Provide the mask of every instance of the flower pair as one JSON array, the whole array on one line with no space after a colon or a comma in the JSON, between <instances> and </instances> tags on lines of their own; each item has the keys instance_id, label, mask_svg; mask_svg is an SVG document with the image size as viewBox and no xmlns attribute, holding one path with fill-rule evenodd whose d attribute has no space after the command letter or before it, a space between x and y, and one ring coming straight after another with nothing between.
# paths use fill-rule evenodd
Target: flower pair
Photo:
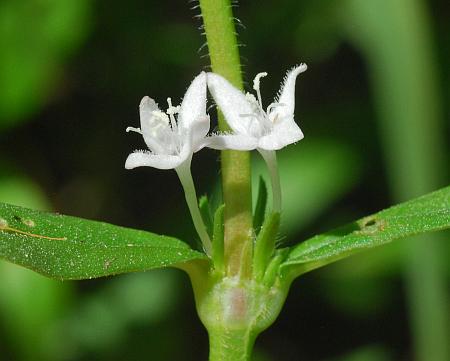
<instances>
[{"instance_id":1,"label":"flower pair","mask_svg":"<svg viewBox=\"0 0 450 361\"><path fill-rule=\"evenodd\" d=\"M197 204L197 198L190 168L191 160L194 153L205 147L216 149L251 150L257 149L266 161L271 177L273 200L273 212L281 212L281 192L276 160L275 151L302 139L304 135L294 120L295 94L295 83L297 75L306 70L306 64L301 64L288 72L276 98L265 110L262 105L259 80L268 73L258 73L253 82L253 87L256 92L256 97L250 93L244 94L218 74L201 72L192 82L188 88L180 106L173 106L171 98L167 99L168 107L166 112L161 111L155 101L145 96L140 103L140 128L127 127L127 131L133 131L142 135L149 151L134 151L127 158L125 168L130 169L142 166L147 166L163 169L175 169L181 182L194 225L201 240L206 253L211 256L212 245ZM210 128L210 119L206 112L207 88L208 88L233 132L229 134L218 134L208 135Z\"/></svg>"},{"instance_id":2,"label":"flower pair","mask_svg":"<svg viewBox=\"0 0 450 361\"><path fill-rule=\"evenodd\" d=\"M287 73L276 100L264 110L262 105L259 82L260 78L268 74L263 72L256 76L253 83L253 87L256 92L257 98L251 94L245 94L237 89L221 76L214 73L201 73L193 80L186 93L180 106L173 106L170 98L167 99L168 107L166 112L161 111L155 101L148 97L144 97L140 104L140 116L141 128L128 127L126 131L135 131L142 135L150 151L136 151L128 156L125 166L128 170L140 166L149 166L161 169L169 169L176 168L186 162L190 162L192 154L205 147L220 149L272 151L278 150L303 138L303 134L294 120L295 92L295 83L297 75L306 70L306 64L301 64ZM217 134L209 136L210 120L206 112L207 92L207 87L223 113L227 122L232 130L233 134Z\"/></svg>"}]
</instances>

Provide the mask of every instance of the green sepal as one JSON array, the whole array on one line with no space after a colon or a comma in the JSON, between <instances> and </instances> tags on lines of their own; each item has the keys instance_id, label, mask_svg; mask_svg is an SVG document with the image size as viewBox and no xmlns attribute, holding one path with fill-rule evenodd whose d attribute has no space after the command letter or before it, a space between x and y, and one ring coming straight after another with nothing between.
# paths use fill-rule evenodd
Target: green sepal
<instances>
[{"instance_id":1,"label":"green sepal","mask_svg":"<svg viewBox=\"0 0 450 361\"><path fill-rule=\"evenodd\" d=\"M286 258L289 253L290 249L288 248L281 249L277 249L274 254L266 268L263 278L263 284L267 286L267 287L271 287L274 283L279 274L281 264Z\"/></svg>"},{"instance_id":2,"label":"green sepal","mask_svg":"<svg viewBox=\"0 0 450 361\"><path fill-rule=\"evenodd\" d=\"M213 234L213 242L212 240L213 251L212 256L215 270L219 272L224 272L224 211L225 205L222 205L217 208L214 215Z\"/></svg>"},{"instance_id":3,"label":"green sepal","mask_svg":"<svg viewBox=\"0 0 450 361\"><path fill-rule=\"evenodd\" d=\"M274 212L269 215L266 218L260 232L257 237L255 242L254 251L254 257L253 261L255 277L257 280L261 280L263 277L269 262L275 250L276 239L280 223L280 213Z\"/></svg>"},{"instance_id":4,"label":"green sepal","mask_svg":"<svg viewBox=\"0 0 450 361\"><path fill-rule=\"evenodd\" d=\"M257 199L254 212L253 221L253 225L256 235L260 232L262 224L263 224L265 217L267 202L267 186L265 181L262 176L259 177L258 192Z\"/></svg>"},{"instance_id":5,"label":"green sepal","mask_svg":"<svg viewBox=\"0 0 450 361\"><path fill-rule=\"evenodd\" d=\"M213 231L213 219L212 214L207 195L204 195L200 197L199 202L199 209L204 223L208 234L211 238L212 237Z\"/></svg>"}]
</instances>

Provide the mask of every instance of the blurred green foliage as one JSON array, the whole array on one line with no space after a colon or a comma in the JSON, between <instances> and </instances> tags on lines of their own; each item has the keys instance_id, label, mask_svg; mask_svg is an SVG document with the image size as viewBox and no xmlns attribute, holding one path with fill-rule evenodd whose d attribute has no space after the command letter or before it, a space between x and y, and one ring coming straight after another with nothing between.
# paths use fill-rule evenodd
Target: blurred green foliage
<instances>
[{"instance_id":1,"label":"blurred green foliage","mask_svg":"<svg viewBox=\"0 0 450 361\"><path fill-rule=\"evenodd\" d=\"M376 3L359 0L349 0L349 16L344 19L350 37L366 56L371 75L375 101L379 115L380 133L385 155L391 191L394 199L401 201L424 193L448 183L448 158L446 153L441 96L439 92L435 57L427 11L422 2L417 0L381 1ZM404 273L416 360L445 360L450 358L450 319L448 315L449 294L444 266L448 260L448 247L440 234L415 238L405 245ZM382 18L383 22L376 20Z\"/></svg>"},{"instance_id":2,"label":"blurred green foliage","mask_svg":"<svg viewBox=\"0 0 450 361\"><path fill-rule=\"evenodd\" d=\"M138 124L137 108L141 97L147 94L162 102L168 96L179 99L190 79L209 63L199 28L198 12L186 2L83 0L2 0L0 4L0 201L50 210L173 235L196 242L176 175L144 168L132 172L123 170L124 159L137 144L123 132L126 126ZM450 41L449 5L445 0L357 1L309 0L243 1L233 10L247 28L238 27L245 79L250 82L256 72L268 70L267 95L273 94L286 67L305 61L310 69L298 80L296 117L306 136L302 142L279 152L281 176L284 188L283 243L300 240L378 210L412 194L405 186L418 182L432 188L448 184L447 151L441 144L449 142L449 101L449 97ZM197 319L187 280L177 272L140 274L114 279L76 283L57 283L5 263L0 265L0 360L85 360L89 359L142 360L151 347L153 360L206 360L207 338ZM446 340L445 331L412 337L415 314L406 312L410 288L402 275L409 261L401 243L338 263L295 284L281 317L256 343L260 360L361 360L422 359L416 344ZM218 177L217 152L200 152L192 164L199 194L210 192ZM438 267L436 272L421 272L434 263L433 256L414 267L424 285L448 285L448 267ZM439 256L448 264L448 235L438 242ZM265 173L255 156L255 177ZM448 287L437 302L448 306ZM419 158L427 167L409 171ZM442 351L428 360L445 361ZM425 144L426 151L415 149L416 144Z\"/></svg>"},{"instance_id":3,"label":"blurred green foliage","mask_svg":"<svg viewBox=\"0 0 450 361\"><path fill-rule=\"evenodd\" d=\"M79 45L86 36L89 28L89 17L90 5L88 0L67 1L53 0L33 0L21 1L8 0L0 2L0 128L11 126L16 122L21 121L41 110L48 101L49 96L64 76L63 64Z\"/></svg>"},{"instance_id":4,"label":"blurred green foliage","mask_svg":"<svg viewBox=\"0 0 450 361\"><path fill-rule=\"evenodd\" d=\"M355 350L347 355L337 358L336 361L388 361L392 359L388 352L381 347L377 346L372 346L372 345L364 348Z\"/></svg>"}]
</instances>

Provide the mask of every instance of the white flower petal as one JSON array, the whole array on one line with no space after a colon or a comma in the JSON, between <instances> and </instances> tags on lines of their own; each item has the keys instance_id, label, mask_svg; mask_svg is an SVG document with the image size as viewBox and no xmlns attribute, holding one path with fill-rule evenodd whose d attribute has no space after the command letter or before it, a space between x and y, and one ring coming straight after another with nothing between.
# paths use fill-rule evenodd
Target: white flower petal
<instances>
[{"instance_id":1,"label":"white flower petal","mask_svg":"<svg viewBox=\"0 0 450 361\"><path fill-rule=\"evenodd\" d=\"M132 169L138 167L147 166L156 168L161 169L172 169L179 166L185 159L177 155L153 154L149 152L136 151L138 152L131 153L128 157L125 164L125 169Z\"/></svg>"},{"instance_id":2,"label":"white flower petal","mask_svg":"<svg viewBox=\"0 0 450 361\"><path fill-rule=\"evenodd\" d=\"M288 145L296 142L304 138L304 136L301 130L298 126L294 121L292 117L289 117L274 125L272 132L264 136L259 139L258 148L266 150L278 150Z\"/></svg>"},{"instance_id":3,"label":"white flower petal","mask_svg":"<svg viewBox=\"0 0 450 361\"><path fill-rule=\"evenodd\" d=\"M139 106L140 118L140 122L141 126L140 131L143 137L145 142L150 150L154 152L160 153L164 148L164 145L154 135L153 126L154 128L154 112L161 112L156 102L151 98L146 96L142 98ZM165 127L169 127L168 123ZM168 133L167 128L165 133Z\"/></svg>"},{"instance_id":4,"label":"white flower petal","mask_svg":"<svg viewBox=\"0 0 450 361\"><path fill-rule=\"evenodd\" d=\"M208 87L215 101L224 115L227 122L231 129L237 133L247 134L251 122L250 118L244 115L254 114L254 109L244 94L221 76L213 73L208 73L207 75Z\"/></svg>"},{"instance_id":5,"label":"white flower petal","mask_svg":"<svg viewBox=\"0 0 450 361\"><path fill-rule=\"evenodd\" d=\"M276 107L272 112L280 118L280 119L288 116L292 116L294 112L295 106L295 89L296 77L301 73L307 70L306 64L301 64L294 68L287 73L284 80L279 92L279 96L277 102L281 105Z\"/></svg>"},{"instance_id":6,"label":"white flower petal","mask_svg":"<svg viewBox=\"0 0 450 361\"><path fill-rule=\"evenodd\" d=\"M178 117L178 125L181 127L187 128L191 126L198 118L204 118L206 115L206 102L207 98L206 91L206 73L202 72L194 79L188 88L183 99L180 109Z\"/></svg>"},{"instance_id":7,"label":"white flower petal","mask_svg":"<svg viewBox=\"0 0 450 361\"><path fill-rule=\"evenodd\" d=\"M148 128L151 123L151 120L153 116L153 112L157 111L161 111L160 110L156 102L151 98L147 96L146 96L142 98L142 99L139 106L140 117L141 127L142 132L144 133Z\"/></svg>"},{"instance_id":8,"label":"white flower petal","mask_svg":"<svg viewBox=\"0 0 450 361\"><path fill-rule=\"evenodd\" d=\"M209 116L205 116L197 119L195 123L189 128L188 132L192 133L191 134L191 147L193 152L196 152L205 147L205 140L210 128L210 120Z\"/></svg>"},{"instance_id":9,"label":"white flower petal","mask_svg":"<svg viewBox=\"0 0 450 361\"><path fill-rule=\"evenodd\" d=\"M150 152L135 152L129 155L126 162L126 168L129 169L141 166L149 166L161 169L170 169L179 167L184 162L190 161L193 153L204 146L204 139L209 131L210 123L209 117L206 113L206 93L207 89L206 78L206 73L202 72L192 81L187 90L180 108L172 106L171 99L167 98L169 106L167 112L161 112L155 101L149 97L145 97L141 100L140 107L141 129L128 127L127 131L134 131L142 134ZM178 112L178 123L176 118Z\"/></svg>"},{"instance_id":10,"label":"white flower petal","mask_svg":"<svg viewBox=\"0 0 450 361\"><path fill-rule=\"evenodd\" d=\"M214 149L219 150L229 149L243 151L252 150L257 148L258 144L258 139L246 135L236 134L232 134L230 135L214 135L210 137L204 139L204 146Z\"/></svg>"}]
</instances>

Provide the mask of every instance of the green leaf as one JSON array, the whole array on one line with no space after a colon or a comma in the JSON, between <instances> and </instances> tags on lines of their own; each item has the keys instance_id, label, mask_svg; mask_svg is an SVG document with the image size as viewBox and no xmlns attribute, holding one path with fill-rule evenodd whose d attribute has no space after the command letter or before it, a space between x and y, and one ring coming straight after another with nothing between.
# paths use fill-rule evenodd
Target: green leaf
<instances>
[{"instance_id":1,"label":"green leaf","mask_svg":"<svg viewBox=\"0 0 450 361\"><path fill-rule=\"evenodd\" d=\"M74 279L87 279L129 272L140 271L170 266L176 266L191 261L207 259L205 255L192 249L186 244L175 238L84 219L37 211L11 205L0 203L0 258L26 267L47 276L63 280Z\"/></svg>"},{"instance_id":2,"label":"green leaf","mask_svg":"<svg viewBox=\"0 0 450 361\"><path fill-rule=\"evenodd\" d=\"M67 313L74 283L64 283L44 277L27 269L2 260L0 260L0 312L1 326L5 343L19 361L52 361L60 359L60 353L56 353L51 345L52 341L48 336L57 320ZM0 160L0 200L15 204L42 210L49 209L49 204L45 196L38 186L12 166Z\"/></svg>"},{"instance_id":3,"label":"green leaf","mask_svg":"<svg viewBox=\"0 0 450 361\"><path fill-rule=\"evenodd\" d=\"M199 203L199 209L204 223L207 230L209 236L212 237L213 229L213 219L210 206L209 203L208 197L206 195L202 195L204 196L201 196L198 203Z\"/></svg>"},{"instance_id":4,"label":"green leaf","mask_svg":"<svg viewBox=\"0 0 450 361\"><path fill-rule=\"evenodd\" d=\"M256 279L260 280L263 277L271 257L275 249L276 237L278 233L280 222L280 213L276 212L273 212L266 218L261 229L261 230L256 239L254 247L254 270Z\"/></svg>"},{"instance_id":5,"label":"green leaf","mask_svg":"<svg viewBox=\"0 0 450 361\"><path fill-rule=\"evenodd\" d=\"M253 226L257 234L261 229L261 227L265 218L266 209L267 201L267 187L264 179L261 175L259 178L258 190L258 194L255 207L253 221Z\"/></svg>"},{"instance_id":6,"label":"green leaf","mask_svg":"<svg viewBox=\"0 0 450 361\"><path fill-rule=\"evenodd\" d=\"M450 186L432 193L398 205L354 222L348 225L312 238L292 248L290 253L285 261L281 266L284 272L290 272L294 277L351 255L364 249L368 249L388 243L394 240L418 234L450 228Z\"/></svg>"}]
</instances>

